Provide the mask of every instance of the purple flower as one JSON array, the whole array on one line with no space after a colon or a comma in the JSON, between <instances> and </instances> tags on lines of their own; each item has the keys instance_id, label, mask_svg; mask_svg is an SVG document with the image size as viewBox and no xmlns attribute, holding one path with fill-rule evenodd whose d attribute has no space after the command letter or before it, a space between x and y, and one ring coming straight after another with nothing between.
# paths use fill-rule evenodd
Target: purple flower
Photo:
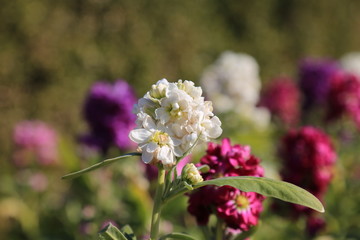
<instances>
[{"instance_id":1,"label":"purple flower","mask_svg":"<svg viewBox=\"0 0 360 240\"><path fill-rule=\"evenodd\" d=\"M300 63L299 70L299 85L302 92L304 96L304 109L308 109L315 105L323 104L326 100L326 99L330 84L330 79L333 74L339 70L337 63L329 60L325 60L305 59Z\"/></svg>"},{"instance_id":2,"label":"purple flower","mask_svg":"<svg viewBox=\"0 0 360 240\"><path fill-rule=\"evenodd\" d=\"M96 82L91 88L86 99L83 112L90 129L90 133L82 137L81 141L102 151L106 152L111 145L114 145L121 149L129 148L132 144L128 137L129 132L134 128L136 117L132 112L133 105L136 103L136 98L133 90L129 84L122 80L117 80L114 84L103 82Z\"/></svg>"},{"instance_id":3,"label":"purple flower","mask_svg":"<svg viewBox=\"0 0 360 240\"><path fill-rule=\"evenodd\" d=\"M300 109L299 105L300 101L300 94L299 90L297 86L291 79L285 78L274 78L271 82L267 87L262 93L259 105L268 108L272 115L280 119L285 125L289 126L293 126L298 122L300 113Z\"/></svg>"},{"instance_id":4,"label":"purple flower","mask_svg":"<svg viewBox=\"0 0 360 240\"><path fill-rule=\"evenodd\" d=\"M49 165L57 162L58 157L57 140L57 135L55 131L49 126L43 122L39 121L24 121L17 124L14 129L13 136L13 140L15 144L14 163L19 166L24 166L28 165L31 161L31 157L35 157L39 164L44 165Z\"/></svg>"},{"instance_id":5,"label":"purple flower","mask_svg":"<svg viewBox=\"0 0 360 240\"><path fill-rule=\"evenodd\" d=\"M236 230L246 231L257 224L259 216L262 210L262 202L265 196L255 193L246 193L229 186L218 187L212 186L206 186L190 194L188 210L191 214L195 216L199 225L207 225L210 214L215 214L225 222L229 228ZM207 180L225 176L255 176L262 177L264 170L259 164L260 160L251 154L250 146L237 145L232 146L229 139L226 138L222 140L222 144L209 143L206 156L202 157L198 166L206 164L210 167L209 173L202 173L202 177Z\"/></svg>"}]
</instances>

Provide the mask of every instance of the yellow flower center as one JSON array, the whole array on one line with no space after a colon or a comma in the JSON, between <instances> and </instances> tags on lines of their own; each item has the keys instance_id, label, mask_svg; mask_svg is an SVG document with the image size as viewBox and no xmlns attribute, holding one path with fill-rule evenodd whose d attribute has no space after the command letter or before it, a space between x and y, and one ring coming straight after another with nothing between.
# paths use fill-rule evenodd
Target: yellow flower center
<instances>
[{"instance_id":1,"label":"yellow flower center","mask_svg":"<svg viewBox=\"0 0 360 240\"><path fill-rule=\"evenodd\" d=\"M154 142L161 146L166 145L169 141L169 136L168 134L161 131L156 131L151 138L150 141Z\"/></svg>"},{"instance_id":2,"label":"yellow flower center","mask_svg":"<svg viewBox=\"0 0 360 240\"><path fill-rule=\"evenodd\" d=\"M247 209L249 205L249 201L248 198L244 197L246 196L240 195L238 196L237 197L235 201L238 209L243 210Z\"/></svg>"}]
</instances>

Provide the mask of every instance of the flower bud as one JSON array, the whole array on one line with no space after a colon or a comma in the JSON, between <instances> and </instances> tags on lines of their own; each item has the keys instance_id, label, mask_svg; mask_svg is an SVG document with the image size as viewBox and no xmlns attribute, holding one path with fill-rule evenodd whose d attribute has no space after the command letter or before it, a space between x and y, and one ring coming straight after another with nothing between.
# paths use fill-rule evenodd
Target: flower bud
<instances>
[{"instance_id":1,"label":"flower bud","mask_svg":"<svg viewBox=\"0 0 360 240\"><path fill-rule=\"evenodd\" d=\"M195 165L193 163L190 163L186 164L182 171L182 179L193 185L194 185L203 181L203 179Z\"/></svg>"},{"instance_id":2,"label":"flower bud","mask_svg":"<svg viewBox=\"0 0 360 240\"><path fill-rule=\"evenodd\" d=\"M166 90L168 86L168 82L163 80L160 80L158 84L156 84L152 85L151 90L150 89L149 93L151 97L156 99L160 99L166 96Z\"/></svg>"}]
</instances>

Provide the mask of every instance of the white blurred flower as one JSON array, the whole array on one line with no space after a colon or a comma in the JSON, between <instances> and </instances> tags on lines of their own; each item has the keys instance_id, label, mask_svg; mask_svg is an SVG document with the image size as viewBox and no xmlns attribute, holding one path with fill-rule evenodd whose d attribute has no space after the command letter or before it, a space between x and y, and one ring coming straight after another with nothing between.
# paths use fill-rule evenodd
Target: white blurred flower
<instances>
[{"instance_id":1,"label":"white blurred flower","mask_svg":"<svg viewBox=\"0 0 360 240\"><path fill-rule=\"evenodd\" d=\"M206 94L213 103L217 112L228 112L233 111L241 116L253 121L260 126L267 126L269 122L269 113L264 113L268 110L264 109L259 110L256 107L260 96L261 82L259 75L259 67L256 61L252 56L245 54L226 51L219 58L216 62L205 70L201 78L201 84L203 87ZM259 117L263 115L264 119L260 120Z\"/></svg>"},{"instance_id":2,"label":"white blurred flower","mask_svg":"<svg viewBox=\"0 0 360 240\"><path fill-rule=\"evenodd\" d=\"M343 68L350 73L360 76L360 52L352 52L345 55L340 59L340 63Z\"/></svg>"},{"instance_id":3,"label":"white blurred flower","mask_svg":"<svg viewBox=\"0 0 360 240\"><path fill-rule=\"evenodd\" d=\"M180 80L175 83L169 83L166 79L162 79L152 86L151 90L144 95L134 107L134 112L137 116L137 128L131 131L129 135L130 139L139 144L139 147L142 153L142 160L146 163L155 163L160 161L165 167L170 167L176 163L176 157L180 157L195 144L198 139L205 142L220 136L222 132L220 120L212 113L213 108L211 102L205 101L202 96L202 89L199 87L195 87L193 82Z\"/></svg>"}]
</instances>

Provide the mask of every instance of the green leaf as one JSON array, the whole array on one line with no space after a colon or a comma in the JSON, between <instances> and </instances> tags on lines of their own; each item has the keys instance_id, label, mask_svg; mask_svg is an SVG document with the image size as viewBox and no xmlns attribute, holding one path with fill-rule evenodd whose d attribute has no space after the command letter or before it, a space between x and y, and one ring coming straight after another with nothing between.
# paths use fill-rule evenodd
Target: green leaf
<instances>
[{"instance_id":1,"label":"green leaf","mask_svg":"<svg viewBox=\"0 0 360 240\"><path fill-rule=\"evenodd\" d=\"M171 233L166 235L165 235L160 238L159 240L171 239L175 239L190 240L196 240L195 238L187 234L183 233Z\"/></svg>"},{"instance_id":2,"label":"green leaf","mask_svg":"<svg viewBox=\"0 0 360 240\"><path fill-rule=\"evenodd\" d=\"M141 156L141 153L135 152L134 153L130 153L126 154L113 158L104 160L89 167L76 172L71 173L66 175L61 178L64 179L72 179L77 177L85 173L96 170L97 169L106 166L115 162L123 158L135 156Z\"/></svg>"},{"instance_id":3,"label":"green leaf","mask_svg":"<svg viewBox=\"0 0 360 240\"><path fill-rule=\"evenodd\" d=\"M132 229L129 225L125 225L125 226L121 228L121 231L125 236L128 240L135 240L137 239Z\"/></svg>"},{"instance_id":4,"label":"green leaf","mask_svg":"<svg viewBox=\"0 0 360 240\"><path fill-rule=\"evenodd\" d=\"M106 226L106 227L99 232L98 237L99 235L99 240L128 240L121 232L120 230L110 223Z\"/></svg>"},{"instance_id":5,"label":"green leaf","mask_svg":"<svg viewBox=\"0 0 360 240\"><path fill-rule=\"evenodd\" d=\"M281 200L293 203L302 205L313 209L320 212L325 212L324 208L321 202L317 198L307 191L293 184L282 181L270 179L262 177L256 177L245 176L241 177L227 177L214 179L202 182L195 185L194 188L198 188L203 186L210 185L222 186L227 185L237 188L245 192L255 192L261 194L265 196L277 198Z\"/></svg>"}]
</instances>

